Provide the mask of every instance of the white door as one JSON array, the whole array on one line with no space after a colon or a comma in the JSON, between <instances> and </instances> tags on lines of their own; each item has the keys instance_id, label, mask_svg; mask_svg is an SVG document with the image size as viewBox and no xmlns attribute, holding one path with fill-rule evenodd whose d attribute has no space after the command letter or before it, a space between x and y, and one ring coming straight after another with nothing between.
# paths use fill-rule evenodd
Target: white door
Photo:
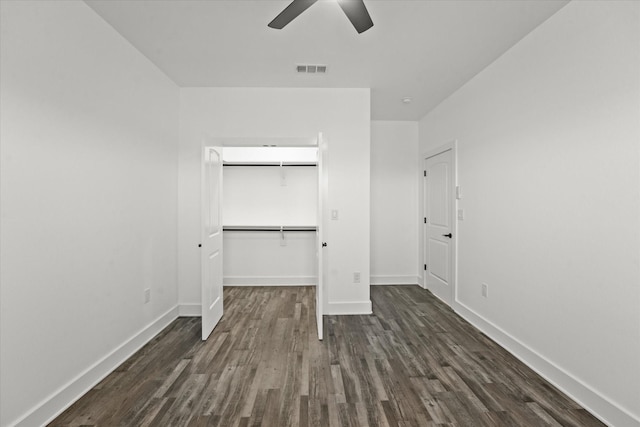
<instances>
[{"instance_id":1,"label":"white door","mask_svg":"<svg viewBox=\"0 0 640 427\"><path fill-rule=\"evenodd\" d=\"M454 187L453 161L452 150L450 149L425 159L424 178L424 255L425 285L433 294L448 304L452 304L454 292L453 286L454 248L453 223L454 199L453 195Z\"/></svg>"},{"instance_id":2,"label":"white door","mask_svg":"<svg viewBox=\"0 0 640 427\"><path fill-rule=\"evenodd\" d=\"M202 273L201 296L202 328L202 340L206 340L223 315L223 306L222 241L222 222L221 218L222 206L222 148L204 147L203 156L202 181L202 242L201 255Z\"/></svg>"},{"instance_id":3,"label":"white door","mask_svg":"<svg viewBox=\"0 0 640 427\"><path fill-rule=\"evenodd\" d=\"M327 157L326 155L327 147L321 133L318 137L318 161L317 165L318 177L317 236L317 274L316 297L316 315L318 336L319 340L323 340L323 305L326 277L326 261L325 252L327 249L326 237L327 239L326 226L326 216L324 212L327 203L328 191Z\"/></svg>"}]
</instances>

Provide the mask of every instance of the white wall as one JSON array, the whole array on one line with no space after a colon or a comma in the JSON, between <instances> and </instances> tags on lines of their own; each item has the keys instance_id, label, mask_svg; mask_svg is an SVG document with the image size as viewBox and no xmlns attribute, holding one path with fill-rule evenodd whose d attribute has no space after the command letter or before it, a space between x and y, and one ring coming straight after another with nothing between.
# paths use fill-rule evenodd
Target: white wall
<instances>
[{"instance_id":1,"label":"white wall","mask_svg":"<svg viewBox=\"0 0 640 427\"><path fill-rule=\"evenodd\" d=\"M1 229L1 278L0 425L7 426L22 418L25 426L42 425L177 315L176 261L178 102L178 88L82 2L2 2L1 7ZM144 304L143 289L151 288L151 303Z\"/></svg>"},{"instance_id":2,"label":"white wall","mask_svg":"<svg viewBox=\"0 0 640 427\"><path fill-rule=\"evenodd\" d=\"M225 166L223 173L223 225L263 225L267 226L284 225L300 226L304 225L315 226L317 221L317 176L318 172L316 167L302 166L274 167L246 166Z\"/></svg>"},{"instance_id":3,"label":"white wall","mask_svg":"<svg viewBox=\"0 0 640 427\"><path fill-rule=\"evenodd\" d=\"M404 121L372 121L371 126L371 284L418 284L418 223L419 219L418 202L418 173L419 167L418 144L418 122Z\"/></svg>"},{"instance_id":4,"label":"white wall","mask_svg":"<svg viewBox=\"0 0 640 427\"><path fill-rule=\"evenodd\" d=\"M370 134L370 89L190 88L181 89L180 123L179 188L179 267L180 304L196 309L200 302L200 253L197 246L200 241L200 168L201 146L205 134L213 138L270 138L270 143L276 138L314 138L320 130L328 138L329 194L329 210L339 210L339 219L330 223L327 240L328 248L329 283L326 302L328 311L332 313L344 312L361 313L370 311L369 278ZM361 284L352 283L353 275L356 271L361 273Z\"/></svg>"},{"instance_id":5,"label":"white wall","mask_svg":"<svg viewBox=\"0 0 640 427\"><path fill-rule=\"evenodd\" d=\"M300 226L315 227L317 222L317 178L318 172L316 167L304 166L269 167L257 166L225 166L223 173L223 221L226 226ZM224 285L299 285L316 283L316 231L289 231L282 233L275 231L224 231Z\"/></svg>"},{"instance_id":6,"label":"white wall","mask_svg":"<svg viewBox=\"0 0 640 427\"><path fill-rule=\"evenodd\" d=\"M458 139L458 178L463 196L458 205L465 210L465 219L459 223L459 278L455 309L613 426L640 426L640 188L639 184L640 112L640 2L571 2L429 114L420 123L421 151ZM481 298L480 282L489 284L489 298Z\"/></svg>"},{"instance_id":7,"label":"white wall","mask_svg":"<svg viewBox=\"0 0 640 427\"><path fill-rule=\"evenodd\" d=\"M312 231L305 231L285 232L283 240L280 232L240 231L225 231L224 236L224 266L224 285L243 286L266 286L313 285L317 284L316 247L316 233Z\"/></svg>"}]
</instances>

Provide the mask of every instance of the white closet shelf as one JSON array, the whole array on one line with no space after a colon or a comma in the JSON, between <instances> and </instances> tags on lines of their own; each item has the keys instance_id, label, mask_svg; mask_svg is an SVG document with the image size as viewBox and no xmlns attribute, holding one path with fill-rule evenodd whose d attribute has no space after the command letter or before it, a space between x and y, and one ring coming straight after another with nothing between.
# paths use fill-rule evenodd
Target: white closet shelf
<instances>
[{"instance_id":1,"label":"white closet shelf","mask_svg":"<svg viewBox=\"0 0 640 427\"><path fill-rule=\"evenodd\" d=\"M307 226L309 225L285 226L279 226L257 225L226 225L222 227L224 231L279 231L277 232L286 231L316 231L317 227L315 225Z\"/></svg>"},{"instance_id":2,"label":"white closet shelf","mask_svg":"<svg viewBox=\"0 0 640 427\"><path fill-rule=\"evenodd\" d=\"M302 162L289 161L285 162L223 162L223 166L240 166L244 167L249 166L269 166L274 167L297 166L309 166L313 167L317 166L317 162Z\"/></svg>"}]
</instances>

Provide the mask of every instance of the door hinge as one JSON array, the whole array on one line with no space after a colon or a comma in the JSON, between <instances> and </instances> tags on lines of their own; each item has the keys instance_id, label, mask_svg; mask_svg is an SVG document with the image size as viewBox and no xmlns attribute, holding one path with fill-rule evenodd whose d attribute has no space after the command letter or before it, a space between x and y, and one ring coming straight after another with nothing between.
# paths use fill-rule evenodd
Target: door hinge
<instances>
[{"instance_id":1,"label":"door hinge","mask_svg":"<svg viewBox=\"0 0 640 427\"><path fill-rule=\"evenodd\" d=\"M425 216L424 218L424 222L426 225L427 221L427 219Z\"/></svg>"},{"instance_id":2,"label":"door hinge","mask_svg":"<svg viewBox=\"0 0 640 427\"><path fill-rule=\"evenodd\" d=\"M426 272L427 268L427 264L424 264L424 269Z\"/></svg>"},{"instance_id":3,"label":"door hinge","mask_svg":"<svg viewBox=\"0 0 640 427\"><path fill-rule=\"evenodd\" d=\"M427 177L427 171L426 170L422 171L424 172L424 177Z\"/></svg>"}]
</instances>

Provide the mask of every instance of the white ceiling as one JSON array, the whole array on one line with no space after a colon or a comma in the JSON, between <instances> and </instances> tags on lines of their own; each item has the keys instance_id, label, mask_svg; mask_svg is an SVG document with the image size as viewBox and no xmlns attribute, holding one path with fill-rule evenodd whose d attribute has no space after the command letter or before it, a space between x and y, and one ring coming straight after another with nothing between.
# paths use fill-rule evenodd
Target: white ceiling
<instances>
[{"instance_id":1,"label":"white ceiling","mask_svg":"<svg viewBox=\"0 0 640 427\"><path fill-rule=\"evenodd\" d=\"M128 0L85 0L89 5L131 43L181 87L371 87L371 115L373 120L418 120L438 104L567 3L567 0L364 0L375 25L359 36L335 1L319 1L282 30L267 28L268 24L290 1L252 0L161 0L150 1ZM301 75L295 73L295 64L328 64L327 75ZM410 96L414 101L407 105L400 100Z\"/></svg>"}]
</instances>

